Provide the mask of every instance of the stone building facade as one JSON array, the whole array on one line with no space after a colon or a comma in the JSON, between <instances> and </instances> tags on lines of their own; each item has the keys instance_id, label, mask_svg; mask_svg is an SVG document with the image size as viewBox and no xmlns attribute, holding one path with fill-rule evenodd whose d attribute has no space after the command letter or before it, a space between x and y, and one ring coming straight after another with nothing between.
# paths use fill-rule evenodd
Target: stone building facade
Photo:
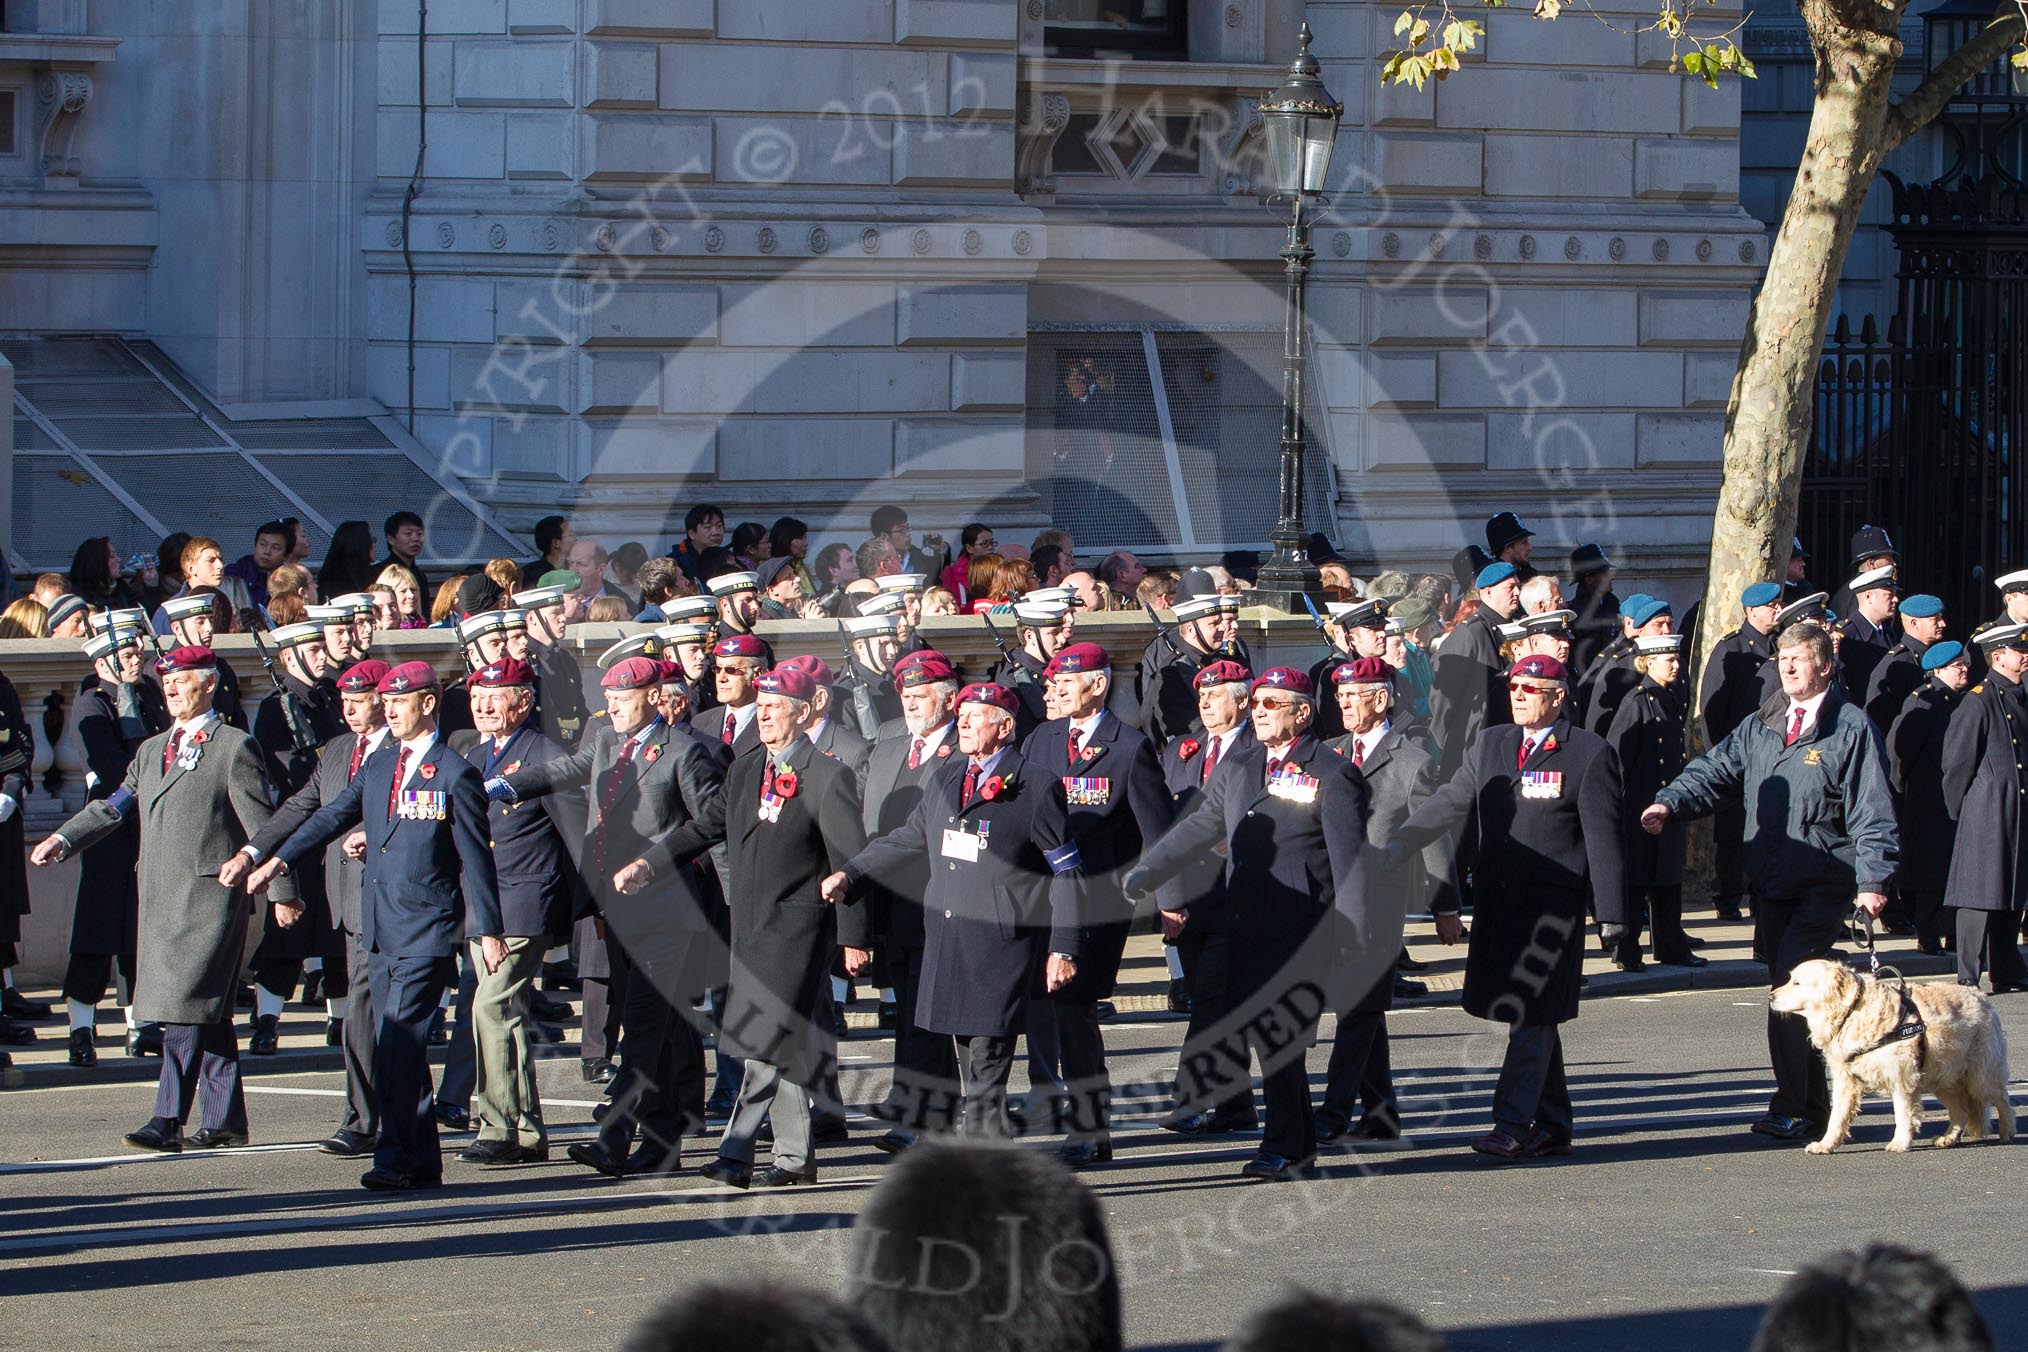
<instances>
[{"instance_id":1,"label":"stone building facade","mask_svg":"<svg viewBox=\"0 0 2028 1352\"><path fill-rule=\"evenodd\" d=\"M564 505L587 534L665 542L684 504L710 498L736 519L800 515L818 538L861 538L871 505L903 502L920 530L983 517L1014 537L1055 518L1088 543L1194 557L1266 540L1278 424L1283 227L1258 192L1259 96L1276 85L1307 17L1327 83L1346 105L1311 281L1313 522L1365 565L1428 567L1445 561L1493 510L1520 510L1548 552L1597 539L1654 590L1693 591L1716 487L1723 408L1766 235L1740 201L1740 92L1671 75L1665 46L1575 13L1549 25L1518 9L1486 11L1483 48L1459 76L1419 92L1378 86L1396 6L1359 0L473 0L265 0L5 0L0 19L0 336L108 332L148 338L229 419L364 416L511 532Z\"/></svg>"}]
</instances>

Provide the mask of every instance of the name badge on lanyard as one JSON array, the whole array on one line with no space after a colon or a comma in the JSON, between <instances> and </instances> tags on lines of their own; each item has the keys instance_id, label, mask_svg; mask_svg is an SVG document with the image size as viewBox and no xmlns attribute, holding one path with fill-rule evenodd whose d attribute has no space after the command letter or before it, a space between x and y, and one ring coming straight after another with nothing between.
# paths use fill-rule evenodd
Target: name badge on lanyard
<instances>
[{"instance_id":1,"label":"name badge on lanyard","mask_svg":"<svg viewBox=\"0 0 2028 1352\"><path fill-rule=\"evenodd\" d=\"M1551 771L1523 771L1521 775L1521 793L1523 798L1534 799L1559 799L1563 794L1563 776L1561 772Z\"/></svg>"},{"instance_id":2,"label":"name badge on lanyard","mask_svg":"<svg viewBox=\"0 0 2028 1352\"><path fill-rule=\"evenodd\" d=\"M441 821L448 819L448 792L441 790L413 790L405 789L400 792L397 808L397 817L402 820Z\"/></svg>"},{"instance_id":3,"label":"name badge on lanyard","mask_svg":"<svg viewBox=\"0 0 2028 1352\"><path fill-rule=\"evenodd\" d=\"M976 864L980 857L983 841L981 837L961 828L943 830L941 854L945 859Z\"/></svg>"}]
</instances>

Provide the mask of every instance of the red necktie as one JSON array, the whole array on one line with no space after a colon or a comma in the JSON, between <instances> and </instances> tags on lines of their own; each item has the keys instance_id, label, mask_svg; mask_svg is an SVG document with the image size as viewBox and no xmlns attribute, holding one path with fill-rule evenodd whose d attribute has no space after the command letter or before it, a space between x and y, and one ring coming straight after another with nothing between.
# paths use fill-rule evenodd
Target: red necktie
<instances>
[{"instance_id":1,"label":"red necktie","mask_svg":"<svg viewBox=\"0 0 2028 1352\"><path fill-rule=\"evenodd\" d=\"M172 735L164 750L163 771L166 776L174 763L179 751L183 733L180 727L172 731Z\"/></svg>"},{"instance_id":2,"label":"red necktie","mask_svg":"<svg viewBox=\"0 0 2028 1352\"><path fill-rule=\"evenodd\" d=\"M397 815L400 791L405 778L406 770L411 752L407 745L402 745L399 750L397 763L391 784L387 810L389 821L394 820Z\"/></svg>"},{"instance_id":3,"label":"red necktie","mask_svg":"<svg viewBox=\"0 0 2028 1352\"><path fill-rule=\"evenodd\" d=\"M1352 762L1355 767L1363 766L1363 743L1355 734Z\"/></svg>"},{"instance_id":4,"label":"red necktie","mask_svg":"<svg viewBox=\"0 0 2028 1352\"><path fill-rule=\"evenodd\" d=\"M355 745L351 755L348 773L348 784L356 777L363 759L368 743L366 738L360 737L355 740Z\"/></svg>"},{"instance_id":5,"label":"red necktie","mask_svg":"<svg viewBox=\"0 0 2028 1352\"><path fill-rule=\"evenodd\" d=\"M1785 745L1793 745L1800 737L1803 727L1805 716L1805 710L1801 705L1793 709L1791 723L1785 741Z\"/></svg>"},{"instance_id":6,"label":"red necktie","mask_svg":"<svg viewBox=\"0 0 2028 1352\"><path fill-rule=\"evenodd\" d=\"M1211 740L1202 770L1200 786L1207 785L1218 762L1222 739L1214 736Z\"/></svg>"},{"instance_id":7,"label":"red necktie","mask_svg":"<svg viewBox=\"0 0 2028 1352\"><path fill-rule=\"evenodd\" d=\"M1067 738L1067 753L1068 763L1074 767L1078 762L1080 755L1080 740L1077 731L1073 728Z\"/></svg>"},{"instance_id":8,"label":"red necktie","mask_svg":"<svg viewBox=\"0 0 2028 1352\"><path fill-rule=\"evenodd\" d=\"M736 713L729 707L728 709L722 734L722 743L727 746L731 746L735 740L736 724Z\"/></svg>"},{"instance_id":9,"label":"red necktie","mask_svg":"<svg viewBox=\"0 0 2028 1352\"><path fill-rule=\"evenodd\" d=\"M1523 769L1532 749L1530 738L1524 734L1517 752L1517 770Z\"/></svg>"},{"instance_id":10,"label":"red necktie","mask_svg":"<svg viewBox=\"0 0 2028 1352\"><path fill-rule=\"evenodd\" d=\"M1271 757L1266 761L1265 773L1266 777L1265 781L1270 784L1283 763L1281 758Z\"/></svg>"},{"instance_id":11,"label":"red necktie","mask_svg":"<svg viewBox=\"0 0 2028 1352\"><path fill-rule=\"evenodd\" d=\"M961 811L968 806L976 790L980 769L979 765L975 762L970 762L967 766L961 789Z\"/></svg>"},{"instance_id":12,"label":"red necktie","mask_svg":"<svg viewBox=\"0 0 2028 1352\"><path fill-rule=\"evenodd\" d=\"M906 768L911 771L918 770L924 746L924 739L919 736L913 739L907 762Z\"/></svg>"},{"instance_id":13,"label":"red necktie","mask_svg":"<svg viewBox=\"0 0 2028 1352\"><path fill-rule=\"evenodd\" d=\"M606 845L610 814L627 780L627 771L636 751L636 739L630 736L620 745L615 762L606 774L600 787L599 803L600 813L599 825L594 832L592 846L594 862L592 877L595 883L602 883L608 876L606 864Z\"/></svg>"}]
</instances>

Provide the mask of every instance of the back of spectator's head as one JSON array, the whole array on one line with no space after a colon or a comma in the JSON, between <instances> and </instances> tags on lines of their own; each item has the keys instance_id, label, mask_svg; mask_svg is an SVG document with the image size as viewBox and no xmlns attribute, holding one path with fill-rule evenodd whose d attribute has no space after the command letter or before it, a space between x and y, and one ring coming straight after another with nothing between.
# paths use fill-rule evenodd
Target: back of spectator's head
<instances>
[{"instance_id":1,"label":"back of spectator's head","mask_svg":"<svg viewBox=\"0 0 2028 1352\"><path fill-rule=\"evenodd\" d=\"M297 564L284 563L270 570L267 581L270 597L302 593L309 585L311 578L308 570Z\"/></svg>"},{"instance_id":2,"label":"back of spectator's head","mask_svg":"<svg viewBox=\"0 0 2028 1352\"><path fill-rule=\"evenodd\" d=\"M675 596L680 569L674 561L666 557L654 557L642 562L636 572L634 579L644 605L659 605Z\"/></svg>"},{"instance_id":3,"label":"back of spectator's head","mask_svg":"<svg viewBox=\"0 0 2028 1352\"><path fill-rule=\"evenodd\" d=\"M488 571L454 578L456 584L452 590L452 608L461 616L466 617L499 608L509 591L520 588L518 575L512 588L504 588Z\"/></svg>"},{"instance_id":4,"label":"back of spectator's head","mask_svg":"<svg viewBox=\"0 0 2028 1352\"><path fill-rule=\"evenodd\" d=\"M1068 531L1056 528L1046 528L1038 532L1031 543L1031 558L1043 548L1052 546L1068 554L1072 548L1072 537Z\"/></svg>"},{"instance_id":5,"label":"back of spectator's head","mask_svg":"<svg viewBox=\"0 0 2028 1352\"><path fill-rule=\"evenodd\" d=\"M626 602L621 596L603 595L593 599L587 608L585 618L588 623L612 623L623 622L631 618Z\"/></svg>"},{"instance_id":6,"label":"back of spectator's head","mask_svg":"<svg viewBox=\"0 0 2028 1352\"><path fill-rule=\"evenodd\" d=\"M862 1316L831 1296L812 1290L728 1282L696 1284L669 1300L636 1326L623 1345L623 1352L716 1352L729 1346L744 1352L886 1352L886 1346Z\"/></svg>"},{"instance_id":7,"label":"back of spectator's head","mask_svg":"<svg viewBox=\"0 0 2028 1352\"><path fill-rule=\"evenodd\" d=\"M564 535L568 527L568 519L561 515L549 515L537 521L534 528L534 539L538 553L547 556L552 548Z\"/></svg>"},{"instance_id":8,"label":"back of spectator's head","mask_svg":"<svg viewBox=\"0 0 2028 1352\"><path fill-rule=\"evenodd\" d=\"M1258 550L1227 550L1221 557L1220 563L1232 576L1248 586L1253 584L1257 576L1260 564Z\"/></svg>"},{"instance_id":9,"label":"back of spectator's head","mask_svg":"<svg viewBox=\"0 0 2028 1352\"><path fill-rule=\"evenodd\" d=\"M1346 1299L1297 1289L1255 1312L1224 1346L1223 1352L1443 1352L1445 1341L1412 1314L1384 1302Z\"/></svg>"},{"instance_id":10,"label":"back of spectator's head","mask_svg":"<svg viewBox=\"0 0 2028 1352\"><path fill-rule=\"evenodd\" d=\"M1060 565L1064 556L1061 546L1045 544L1031 548L1030 560L1039 578L1047 585L1052 585L1051 575Z\"/></svg>"},{"instance_id":11,"label":"back of spectator's head","mask_svg":"<svg viewBox=\"0 0 2028 1352\"><path fill-rule=\"evenodd\" d=\"M0 615L0 638L40 638L48 636L47 609L31 596L24 596L9 604Z\"/></svg>"},{"instance_id":12,"label":"back of spectator's head","mask_svg":"<svg viewBox=\"0 0 2028 1352\"><path fill-rule=\"evenodd\" d=\"M289 592L276 596L272 595L266 610L269 626L276 628L301 622L307 616L307 605L300 592Z\"/></svg>"},{"instance_id":13,"label":"back of spectator's head","mask_svg":"<svg viewBox=\"0 0 2028 1352\"><path fill-rule=\"evenodd\" d=\"M183 547L191 538L188 532L173 532L162 539L156 552L161 567L166 570L180 570L180 563Z\"/></svg>"},{"instance_id":14,"label":"back of spectator's head","mask_svg":"<svg viewBox=\"0 0 2028 1352\"><path fill-rule=\"evenodd\" d=\"M730 573L745 571L744 567L735 557L731 550L723 546L715 546L703 550L698 557L697 567L700 577L706 581Z\"/></svg>"},{"instance_id":15,"label":"back of spectator's head","mask_svg":"<svg viewBox=\"0 0 2028 1352\"><path fill-rule=\"evenodd\" d=\"M521 578L521 565L509 558L497 558L488 562L483 569L484 575L492 580L504 592L509 593L522 589Z\"/></svg>"},{"instance_id":16,"label":"back of spectator's head","mask_svg":"<svg viewBox=\"0 0 2028 1352\"><path fill-rule=\"evenodd\" d=\"M800 519L785 516L777 519L769 530L769 538L772 556L779 558L791 556L794 541L808 537L808 525Z\"/></svg>"},{"instance_id":17,"label":"back of spectator's head","mask_svg":"<svg viewBox=\"0 0 2028 1352\"><path fill-rule=\"evenodd\" d=\"M615 574L630 579L634 578L648 557L646 546L637 541L626 541L611 551L608 562Z\"/></svg>"},{"instance_id":18,"label":"back of spectator's head","mask_svg":"<svg viewBox=\"0 0 2028 1352\"><path fill-rule=\"evenodd\" d=\"M885 1170L853 1232L847 1296L897 1352L1114 1352L1122 1346L1120 1286L1100 1205L1059 1161L1009 1144L966 1142L929 1144L906 1153Z\"/></svg>"},{"instance_id":19,"label":"back of spectator's head","mask_svg":"<svg viewBox=\"0 0 2028 1352\"><path fill-rule=\"evenodd\" d=\"M1992 1352L1992 1336L1968 1293L1946 1264L1931 1255L1888 1244L1872 1244L1861 1252L1839 1252L1810 1265L1789 1281L1767 1311L1753 1344L1753 1352Z\"/></svg>"},{"instance_id":20,"label":"back of spectator's head","mask_svg":"<svg viewBox=\"0 0 2028 1352\"><path fill-rule=\"evenodd\" d=\"M723 522L724 514L720 507L709 503L699 503L689 508L684 517L684 528L686 535L694 532L701 526L714 519Z\"/></svg>"},{"instance_id":21,"label":"back of spectator's head","mask_svg":"<svg viewBox=\"0 0 2028 1352\"><path fill-rule=\"evenodd\" d=\"M59 573L45 573L38 576L30 595L46 608L57 598L68 593L70 589L70 582L66 575Z\"/></svg>"}]
</instances>

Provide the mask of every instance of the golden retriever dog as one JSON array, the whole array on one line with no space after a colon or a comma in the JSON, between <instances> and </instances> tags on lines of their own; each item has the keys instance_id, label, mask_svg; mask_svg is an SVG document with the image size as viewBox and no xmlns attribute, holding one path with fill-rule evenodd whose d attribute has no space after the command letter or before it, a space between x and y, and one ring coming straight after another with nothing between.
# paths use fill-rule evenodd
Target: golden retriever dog
<instances>
[{"instance_id":1,"label":"golden retriever dog","mask_svg":"<svg viewBox=\"0 0 2028 1352\"><path fill-rule=\"evenodd\" d=\"M1790 981L1771 995L1772 1009L1805 1017L1811 1042L1823 1053L1830 1073L1832 1106L1824 1137L1806 1147L1810 1154L1829 1154L1846 1140L1863 1090L1891 1095L1896 1129L1887 1151L1908 1152L1921 1126L1923 1091L1933 1093L1948 1111L1950 1127L1935 1143L1943 1147L1985 1136L1988 1110L1998 1114L1998 1139L2003 1142L2013 1139L2015 1120L2007 1089L2008 1065L2004 1034L1990 1001L1978 990L1949 983L1909 984L1908 994L1926 1027L1920 1036L1888 1040L1903 1021L1899 987L1826 960L1809 960L1793 969Z\"/></svg>"}]
</instances>

